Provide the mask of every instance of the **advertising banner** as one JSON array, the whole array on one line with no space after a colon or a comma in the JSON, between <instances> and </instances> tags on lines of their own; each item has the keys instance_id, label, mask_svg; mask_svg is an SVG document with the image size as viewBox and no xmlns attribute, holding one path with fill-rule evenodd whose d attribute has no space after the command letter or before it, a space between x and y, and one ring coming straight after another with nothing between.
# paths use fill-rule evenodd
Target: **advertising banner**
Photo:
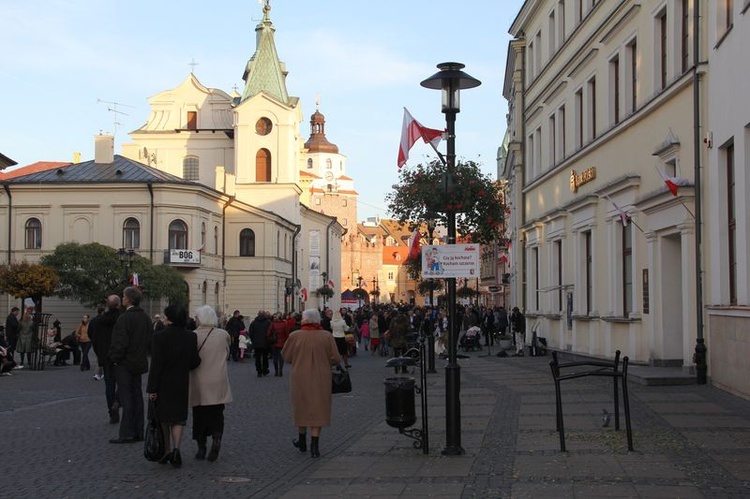
<instances>
[{"instance_id":1,"label":"advertising banner","mask_svg":"<svg viewBox=\"0 0 750 499\"><path fill-rule=\"evenodd\" d=\"M427 245L422 247L422 278L438 278L479 277L480 269L480 245L476 244L435 245Z\"/></svg>"}]
</instances>

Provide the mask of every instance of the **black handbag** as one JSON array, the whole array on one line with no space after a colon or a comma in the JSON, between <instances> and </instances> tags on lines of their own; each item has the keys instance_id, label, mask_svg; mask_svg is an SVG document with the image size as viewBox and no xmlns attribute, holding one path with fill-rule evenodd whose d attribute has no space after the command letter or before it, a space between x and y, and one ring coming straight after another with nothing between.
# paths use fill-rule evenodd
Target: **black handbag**
<instances>
[{"instance_id":1,"label":"black handbag","mask_svg":"<svg viewBox=\"0 0 750 499\"><path fill-rule=\"evenodd\" d=\"M164 433L160 424L156 416L155 409L153 401L149 401L148 414L148 423L145 430L144 443L144 457L150 461L157 461L163 457L165 453L165 446Z\"/></svg>"},{"instance_id":2,"label":"black handbag","mask_svg":"<svg viewBox=\"0 0 750 499\"><path fill-rule=\"evenodd\" d=\"M350 376L349 371L345 369L340 365L339 365L332 369L332 394L341 393L348 393L352 391L352 385Z\"/></svg>"}]
</instances>

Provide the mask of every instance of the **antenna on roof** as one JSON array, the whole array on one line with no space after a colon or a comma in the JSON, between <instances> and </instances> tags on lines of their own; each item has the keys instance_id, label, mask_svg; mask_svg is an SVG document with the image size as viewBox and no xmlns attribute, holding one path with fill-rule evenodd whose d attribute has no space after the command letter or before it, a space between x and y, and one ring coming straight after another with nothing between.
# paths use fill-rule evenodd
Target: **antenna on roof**
<instances>
[{"instance_id":1,"label":"antenna on roof","mask_svg":"<svg viewBox=\"0 0 750 499\"><path fill-rule=\"evenodd\" d=\"M118 106L126 107L131 108L135 107L127 105L113 101L108 101L100 99L97 99L97 104L102 103L108 104L113 107L108 106L107 110L113 114L114 118L114 130L113 135L116 136L118 127L123 124L119 121L119 115L128 116L128 114L118 110Z\"/></svg>"}]
</instances>

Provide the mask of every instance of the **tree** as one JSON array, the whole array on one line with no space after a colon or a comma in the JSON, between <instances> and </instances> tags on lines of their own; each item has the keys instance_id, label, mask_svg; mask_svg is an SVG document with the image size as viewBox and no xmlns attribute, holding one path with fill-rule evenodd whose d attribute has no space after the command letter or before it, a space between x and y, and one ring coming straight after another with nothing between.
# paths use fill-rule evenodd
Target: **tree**
<instances>
[{"instance_id":1,"label":"tree","mask_svg":"<svg viewBox=\"0 0 750 499\"><path fill-rule=\"evenodd\" d=\"M412 168L403 168L399 174L399 181L386 196L389 211L403 224L408 223L412 231L428 219L435 219L445 225L447 221L445 210L450 209L456 210L456 221L457 233L475 243L488 244L496 242L500 236L500 228L505 216L505 207L501 202L502 197L500 184L492 180L490 176L482 173L477 163L472 161L463 161L456 164L453 174L453 182L449 184L446 192L444 177L447 169L440 161L435 160L425 165L419 164Z\"/></svg>"},{"instance_id":2,"label":"tree","mask_svg":"<svg viewBox=\"0 0 750 499\"><path fill-rule=\"evenodd\" d=\"M42 262L56 270L60 278L60 283L55 293L60 298L74 299L87 306L92 308L102 303L106 296L120 293L129 283L125 281L122 264L115 249L98 243L81 244L73 242L58 245L53 253L42 258ZM171 302L187 303L187 295L183 277L176 269L162 265L154 265L147 259L135 254L129 265L128 274L138 273L141 288L147 297L156 300L166 298Z\"/></svg>"},{"instance_id":3,"label":"tree","mask_svg":"<svg viewBox=\"0 0 750 499\"><path fill-rule=\"evenodd\" d=\"M14 263L0 267L0 289L12 296L23 299L30 298L34 301L37 312L42 313L42 298L53 294L59 283L60 279L55 270L49 266L41 264L34 264L25 262Z\"/></svg>"},{"instance_id":4,"label":"tree","mask_svg":"<svg viewBox=\"0 0 750 499\"><path fill-rule=\"evenodd\" d=\"M433 293L441 291L443 288L443 279L427 279L425 280L421 280L417 286L417 290L422 296L429 294L431 290Z\"/></svg>"}]
</instances>

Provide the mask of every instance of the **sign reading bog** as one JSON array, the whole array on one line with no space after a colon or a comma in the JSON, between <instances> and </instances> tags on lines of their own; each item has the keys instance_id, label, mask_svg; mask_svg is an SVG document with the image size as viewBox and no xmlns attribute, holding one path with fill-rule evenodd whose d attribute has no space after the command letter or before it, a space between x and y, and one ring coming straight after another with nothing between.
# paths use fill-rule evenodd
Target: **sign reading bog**
<instances>
[{"instance_id":1,"label":"sign reading bog","mask_svg":"<svg viewBox=\"0 0 750 499\"><path fill-rule=\"evenodd\" d=\"M477 244L454 244L452 245L446 245L434 246L430 245L422 246L422 276L425 278L445 278L468 277L478 277L480 270L480 246Z\"/></svg>"},{"instance_id":2,"label":"sign reading bog","mask_svg":"<svg viewBox=\"0 0 750 499\"><path fill-rule=\"evenodd\" d=\"M201 250L179 249L172 249L169 253L169 263L186 264L201 264Z\"/></svg>"}]
</instances>

